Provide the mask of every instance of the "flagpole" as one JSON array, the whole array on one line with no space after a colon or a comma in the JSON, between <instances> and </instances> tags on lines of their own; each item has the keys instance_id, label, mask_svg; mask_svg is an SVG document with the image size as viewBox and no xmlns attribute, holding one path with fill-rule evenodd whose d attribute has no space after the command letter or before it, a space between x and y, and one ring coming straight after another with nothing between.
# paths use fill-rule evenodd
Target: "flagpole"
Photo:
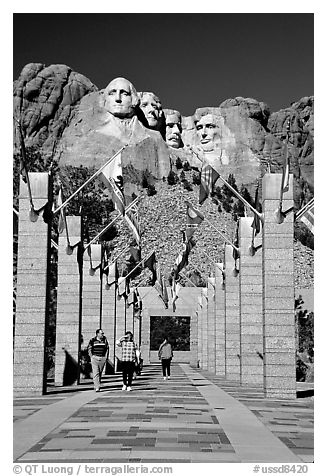
<instances>
[{"instance_id":1,"label":"flagpole","mask_svg":"<svg viewBox=\"0 0 327 476\"><path fill-rule=\"evenodd\" d=\"M124 145L121 149L120 149L102 166L83 184L61 205L53 212L53 216L57 213L68 204L71 199L75 196L88 184L109 164L115 157L120 154L125 147Z\"/></svg>"},{"instance_id":2,"label":"flagpole","mask_svg":"<svg viewBox=\"0 0 327 476\"><path fill-rule=\"evenodd\" d=\"M140 285L141 287L141 284L149 278L145 277L137 286L133 286L134 290L135 291Z\"/></svg>"},{"instance_id":3,"label":"flagpole","mask_svg":"<svg viewBox=\"0 0 327 476\"><path fill-rule=\"evenodd\" d=\"M224 273L224 271L219 265L219 264L214 262L205 251L198 247L199 250L206 256L209 261L211 261L211 263L218 267L218 269L222 272L220 273Z\"/></svg>"},{"instance_id":4,"label":"flagpole","mask_svg":"<svg viewBox=\"0 0 327 476\"><path fill-rule=\"evenodd\" d=\"M111 262L107 264L103 270L104 271L106 271L111 265L115 263L122 254L124 254L130 246L131 245L127 245L123 250L123 251L119 253L117 257Z\"/></svg>"},{"instance_id":5,"label":"flagpole","mask_svg":"<svg viewBox=\"0 0 327 476\"><path fill-rule=\"evenodd\" d=\"M193 285L191 286L197 287L191 280L184 275L184 273L180 272L178 273Z\"/></svg>"},{"instance_id":6,"label":"flagpole","mask_svg":"<svg viewBox=\"0 0 327 476\"><path fill-rule=\"evenodd\" d=\"M244 205L248 207L259 217L263 224L264 220L263 215L261 214L252 206L227 182L214 167L210 164L213 169L218 173L218 179L221 179L224 184L225 185L232 191L235 196L241 200ZM204 163L204 161L197 153L193 148L194 147L190 147L192 151L201 162Z\"/></svg>"},{"instance_id":7,"label":"flagpole","mask_svg":"<svg viewBox=\"0 0 327 476\"><path fill-rule=\"evenodd\" d=\"M221 175L219 175L218 180L221 179L221 180L233 193L244 205L251 209L251 211L257 215L263 224L264 222L264 220L263 215L259 212L242 197ZM216 172L218 172L215 168Z\"/></svg>"},{"instance_id":8,"label":"flagpole","mask_svg":"<svg viewBox=\"0 0 327 476\"><path fill-rule=\"evenodd\" d=\"M93 243L106 231L120 218L122 217L121 213L119 211L119 214L100 232L85 246L84 251ZM125 209L125 213L129 211L132 207L139 199L139 197L138 197Z\"/></svg>"},{"instance_id":9,"label":"flagpole","mask_svg":"<svg viewBox=\"0 0 327 476\"><path fill-rule=\"evenodd\" d=\"M210 224L218 233L223 239L224 237L224 240L228 242L234 249L238 251L238 249L228 238L213 225L205 216L204 219L204 220Z\"/></svg>"},{"instance_id":10,"label":"flagpole","mask_svg":"<svg viewBox=\"0 0 327 476\"><path fill-rule=\"evenodd\" d=\"M314 198L312 198L312 199L297 212L296 212L295 216L295 220L297 220L302 217L302 215L312 207L314 203Z\"/></svg>"},{"instance_id":11,"label":"flagpole","mask_svg":"<svg viewBox=\"0 0 327 476\"><path fill-rule=\"evenodd\" d=\"M154 251L152 249L151 253L142 260L134 267L132 271L125 276L124 275L123 280L125 280L133 273L135 269L139 267L143 262L149 258ZM123 282L122 280L120 284Z\"/></svg>"}]
</instances>

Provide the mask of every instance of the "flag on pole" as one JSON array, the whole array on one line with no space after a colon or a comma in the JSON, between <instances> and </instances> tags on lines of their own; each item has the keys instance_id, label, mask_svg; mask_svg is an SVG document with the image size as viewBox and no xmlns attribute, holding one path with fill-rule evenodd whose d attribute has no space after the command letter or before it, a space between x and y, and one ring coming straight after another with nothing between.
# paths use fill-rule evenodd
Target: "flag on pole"
<instances>
[{"instance_id":1,"label":"flag on pole","mask_svg":"<svg viewBox=\"0 0 327 476\"><path fill-rule=\"evenodd\" d=\"M111 158L107 165L104 166L99 174L99 177L102 181L112 192L112 199L115 205L115 207L124 217L125 213L125 199L123 191L122 159L122 154L120 153L112 160Z\"/></svg>"},{"instance_id":2,"label":"flag on pole","mask_svg":"<svg viewBox=\"0 0 327 476\"><path fill-rule=\"evenodd\" d=\"M62 234L64 230L66 231L66 235L68 246L70 243L67 222L65 210L63 207L60 211L60 213L58 221L58 234ZM62 187L60 184L60 186L57 198L57 207L59 207L62 205L63 201Z\"/></svg>"},{"instance_id":3,"label":"flag on pole","mask_svg":"<svg viewBox=\"0 0 327 476\"><path fill-rule=\"evenodd\" d=\"M108 272L106 276L106 286L105 284L106 289L110 289L111 286L117 282L119 277L118 274L118 270L117 261L112 262L114 263L109 264L108 268Z\"/></svg>"},{"instance_id":4,"label":"flag on pole","mask_svg":"<svg viewBox=\"0 0 327 476\"><path fill-rule=\"evenodd\" d=\"M134 317L140 319L140 315L142 310L142 301L137 288L135 290L135 294L136 300L134 303Z\"/></svg>"},{"instance_id":5,"label":"flag on pole","mask_svg":"<svg viewBox=\"0 0 327 476\"><path fill-rule=\"evenodd\" d=\"M217 180L220 176L220 174L208 164L204 163L201 169L200 189L199 196L199 204L201 205L214 190L214 186Z\"/></svg>"},{"instance_id":6,"label":"flag on pole","mask_svg":"<svg viewBox=\"0 0 327 476\"><path fill-rule=\"evenodd\" d=\"M129 280L124 277L118 277L117 295L118 299L121 299L123 296L126 300L130 292L129 287Z\"/></svg>"},{"instance_id":7,"label":"flag on pole","mask_svg":"<svg viewBox=\"0 0 327 476\"><path fill-rule=\"evenodd\" d=\"M282 176L281 189L281 199L284 192L285 194L289 189L289 184L290 164L290 159L288 151L288 146L286 142L286 154L284 163L283 168Z\"/></svg>"},{"instance_id":8,"label":"flag on pole","mask_svg":"<svg viewBox=\"0 0 327 476\"><path fill-rule=\"evenodd\" d=\"M155 287L160 297L164 303L166 309L168 309L168 305L169 301L167 289L164 276L162 275L160 266L158 266L157 273L157 281L156 279Z\"/></svg>"},{"instance_id":9,"label":"flag on pole","mask_svg":"<svg viewBox=\"0 0 327 476\"><path fill-rule=\"evenodd\" d=\"M254 236L255 236L259 233L260 233L261 228L261 224L260 219L258 215L254 213L254 217L253 220L252 225L251 225L253 229L252 240L253 242ZM254 206L257 211L259 211L259 184L258 182L255 194L255 202Z\"/></svg>"},{"instance_id":10,"label":"flag on pole","mask_svg":"<svg viewBox=\"0 0 327 476\"><path fill-rule=\"evenodd\" d=\"M136 300L135 287L132 287L130 290L128 295L127 296L127 305L128 307L135 304Z\"/></svg>"},{"instance_id":11,"label":"flag on pole","mask_svg":"<svg viewBox=\"0 0 327 476\"><path fill-rule=\"evenodd\" d=\"M171 290L172 300L172 308L174 313L176 310L176 302L179 296L179 293L181 286L175 279L173 275Z\"/></svg>"},{"instance_id":12,"label":"flag on pole","mask_svg":"<svg viewBox=\"0 0 327 476\"><path fill-rule=\"evenodd\" d=\"M124 217L131 230L136 241L139 246L140 244L140 239L141 241L139 223L138 205L136 202L131 208L130 210L126 211L125 215Z\"/></svg>"},{"instance_id":13,"label":"flag on pole","mask_svg":"<svg viewBox=\"0 0 327 476\"><path fill-rule=\"evenodd\" d=\"M20 174L22 178L22 179L27 185L31 210L34 211L34 207L29 178L29 176L26 163L26 152L24 139L21 126L19 122L18 124L19 136L21 149L20 160Z\"/></svg>"},{"instance_id":14,"label":"flag on pole","mask_svg":"<svg viewBox=\"0 0 327 476\"><path fill-rule=\"evenodd\" d=\"M153 287L157 279L156 260L155 254L154 250L149 257L144 261L144 268L147 267L152 273L152 280L151 284Z\"/></svg>"},{"instance_id":15,"label":"flag on pole","mask_svg":"<svg viewBox=\"0 0 327 476\"><path fill-rule=\"evenodd\" d=\"M129 259L130 263L131 262L139 263L141 260L141 249L139 246L135 246L135 240L133 244L133 241L130 245L129 250L131 255Z\"/></svg>"},{"instance_id":16,"label":"flag on pole","mask_svg":"<svg viewBox=\"0 0 327 476\"><path fill-rule=\"evenodd\" d=\"M183 243L183 248L181 252L176 259L173 271L173 275L176 279L179 273L184 267L188 265L188 258L191 250L192 250L196 243L193 238L192 236L188 241Z\"/></svg>"},{"instance_id":17,"label":"flag on pole","mask_svg":"<svg viewBox=\"0 0 327 476\"><path fill-rule=\"evenodd\" d=\"M204 219L204 215L198 210L192 206L191 202L186 201L185 203L187 207L186 212L186 218L187 216L186 225L186 239L188 240L191 238L195 231L197 227L201 224Z\"/></svg>"},{"instance_id":18,"label":"flag on pole","mask_svg":"<svg viewBox=\"0 0 327 476\"><path fill-rule=\"evenodd\" d=\"M310 231L314 234L314 199L312 199L297 213L295 218L296 220L300 220L307 226Z\"/></svg>"}]
</instances>

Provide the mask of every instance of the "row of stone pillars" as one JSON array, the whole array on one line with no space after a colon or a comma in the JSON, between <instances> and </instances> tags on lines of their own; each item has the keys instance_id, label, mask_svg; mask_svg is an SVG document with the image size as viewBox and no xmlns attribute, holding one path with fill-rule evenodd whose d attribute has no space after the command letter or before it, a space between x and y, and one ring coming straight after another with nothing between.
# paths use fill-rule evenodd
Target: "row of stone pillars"
<instances>
[{"instance_id":1,"label":"row of stone pillars","mask_svg":"<svg viewBox=\"0 0 327 476\"><path fill-rule=\"evenodd\" d=\"M231 245L225 247L225 262L217 266L215 279L209 278L208 287L204 289L192 316L193 350L197 349L198 362L201 367L226 378L245 384L260 386L268 397L296 397L295 380L294 289L293 266L293 216L289 213L282 224L277 224L275 214L278 207L281 179L281 174L266 174L263 179L263 206L264 224L262 234L255 239L256 252L252 257L249 252L252 234L252 218L241 218L239 229L240 256L238 273L233 272L235 266ZM90 275L90 261L93 269L101 263L101 245L91 245L90 254L85 252L77 259L81 243L81 217L67 217L70 236L70 245L74 250L72 254L66 254L67 241L64 235L59 236L56 335L55 384L63 385L67 359L77 364L81 347L85 347L97 328L102 327L108 336L111 351L110 360L115 363L115 340L130 329L138 339L141 327L139 319L133 315L133 306L127 306L125 299L118 300L115 285L107 289L98 269L94 275ZM48 327L50 227L40 219L33 224L28 217L29 202L26 185L21 181L19 216L18 266L14 358L14 394L44 393L46 388L45 359L45 345ZM30 179L35 208L41 207L48 200L49 186L47 174L31 173ZM290 192L284 195L283 209L289 209L293 204L291 175L290 180ZM225 280L218 268L224 267ZM195 338L194 327L197 321L197 334Z\"/></svg>"},{"instance_id":2,"label":"row of stone pillars","mask_svg":"<svg viewBox=\"0 0 327 476\"><path fill-rule=\"evenodd\" d=\"M250 384L263 391L267 397L296 398L296 367L294 305L293 236L293 213L288 214L282 224L276 223L276 212L279 202L281 174L266 174L263 179L263 207L264 225L260 234L255 237L255 254L250 253L253 218L239 218L239 241L240 255L236 273L232 245L225 245L224 262L216 265L216 279L208 279L208 285L201 293L196 311L198 318L198 361L200 367L224 378L244 384ZM292 191L284 195L283 207L286 211L293 206ZM292 190L292 176L289 189ZM220 271L224 267L224 276Z\"/></svg>"}]
</instances>

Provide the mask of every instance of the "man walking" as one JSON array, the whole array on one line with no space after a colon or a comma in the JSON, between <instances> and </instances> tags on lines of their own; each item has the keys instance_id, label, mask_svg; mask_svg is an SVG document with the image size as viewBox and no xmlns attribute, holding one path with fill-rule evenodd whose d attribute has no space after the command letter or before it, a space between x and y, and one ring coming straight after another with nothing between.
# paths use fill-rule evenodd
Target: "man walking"
<instances>
[{"instance_id":1,"label":"man walking","mask_svg":"<svg viewBox=\"0 0 327 476\"><path fill-rule=\"evenodd\" d=\"M109 354L109 345L107 340L102 329L96 329L96 336L92 338L89 342L87 350L91 360L92 369L94 386L95 391L98 392L100 391L101 379L101 375L105 364Z\"/></svg>"}]
</instances>

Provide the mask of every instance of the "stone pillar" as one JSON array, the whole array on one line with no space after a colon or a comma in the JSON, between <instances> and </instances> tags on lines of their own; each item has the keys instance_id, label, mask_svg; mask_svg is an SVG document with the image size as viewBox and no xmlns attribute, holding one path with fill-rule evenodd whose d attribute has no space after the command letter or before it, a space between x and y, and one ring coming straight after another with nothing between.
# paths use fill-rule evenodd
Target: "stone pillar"
<instances>
[{"instance_id":1,"label":"stone pillar","mask_svg":"<svg viewBox=\"0 0 327 476\"><path fill-rule=\"evenodd\" d=\"M215 278L210 278L209 276L208 281L208 285L207 289L208 297L208 343L207 347L208 351L208 371L215 373L216 369L216 354L215 356L216 348L216 330L215 307L216 303L215 302Z\"/></svg>"},{"instance_id":2,"label":"stone pillar","mask_svg":"<svg viewBox=\"0 0 327 476\"><path fill-rule=\"evenodd\" d=\"M126 330L129 331L130 331L135 335L134 325L133 312L133 304L129 304L127 299L125 304L126 306Z\"/></svg>"},{"instance_id":3,"label":"stone pillar","mask_svg":"<svg viewBox=\"0 0 327 476\"><path fill-rule=\"evenodd\" d=\"M263 211L264 215L263 240L263 300L264 322L264 387L266 396L273 398L296 398L296 367L295 344L294 295L294 264L293 247L294 233L293 212L289 213L281 225L276 222L276 211L278 207L282 176L281 174L266 174L263 178ZM293 205L293 175L290 175L289 190L283 197L283 211L290 209Z\"/></svg>"},{"instance_id":4,"label":"stone pillar","mask_svg":"<svg viewBox=\"0 0 327 476\"><path fill-rule=\"evenodd\" d=\"M201 368L205 370L208 370L208 292L207 288L203 288L202 291L202 361Z\"/></svg>"},{"instance_id":5,"label":"stone pillar","mask_svg":"<svg viewBox=\"0 0 327 476\"><path fill-rule=\"evenodd\" d=\"M190 320L190 349L191 353L190 356L190 365L197 368L198 358L197 352L198 348L198 314L196 310L194 309L191 315Z\"/></svg>"},{"instance_id":6,"label":"stone pillar","mask_svg":"<svg viewBox=\"0 0 327 476\"><path fill-rule=\"evenodd\" d=\"M102 248L100 244L93 244L88 248L89 252L85 250L83 257L83 280L82 303L82 333L84 344L87 346L90 339L95 336L95 330L101 326L101 290L100 269L96 269L101 264ZM93 273L92 269L95 270Z\"/></svg>"},{"instance_id":7,"label":"stone pillar","mask_svg":"<svg viewBox=\"0 0 327 476\"><path fill-rule=\"evenodd\" d=\"M230 245L225 245L225 270L226 276L225 280L226 284L225 296L226 334L226 378L230 380L240 381L240 320L239 297L239 272L235 276L234 269L233 247Z\"/></svg>"},{"instance_id":8,"label":"stone pillar","mask_svg":"<svg viewBox=\"0 0 327 476\"><path fill-rule=\"evenodd\" d=\"M107 338L109 345L109 360L112 367L114 368L115 356L116 323L115 318L115 310L116 306L115 304L116 296L115 298L116 293L115 274L108 276L108 285L107 280L103 276L102 285L102 328Z\"/></svg>"},{"instance_id":9,"label":"stone pillar","mask_svg":"<svg viewBox=\"0 0 327 476\"><path fill-rule=\"evenodd\" d=\"M197 366L201 368L202 368L202 344L203 346L202 337L202 318L203 320L202 311L202 290L201 293L199 297L198 296L197 309L197 321L198 325L197 326L198 334L197 332L198 338L198 344L197 357L198 355L197 362Z\"/></svg>"},{"instance_id":10,"label":"stone pillar","mask_svg":"<svg viewBox=\"0 0 327 476\"><path fill-rule=\"evenodd\" d=\"M123 297L118 298L118 296L117 295L116 308L116 339L120 339L121 337L125 335L126 331L130 329L126 328L126 312L125 298ZM118 351L119 353L117 355L119 358L120 354L120 349L118 346Z\"/></svg>"},{"instance_id":11,"label":"stone pillar","mask_svg":"<svg viewBox=\"0 0 327 476\"><path fill-rule=\"evenodd\" d=\"M157 299L157 293L154 288L150 289L147 287L138 287L139 293L142 303L142 308L140 324L141 326L141 347L142 357L145 365L150 363L150 307L153 301Z\"/></svg>"},{"instance_id":12,"label":"stone pillar","mask_svg":"<svg viewBox=\"0 0 327 476\"><path fill-rule=\"evenodd\" d=\"M223 268L223 263L217 263L215 273L216 274L215 283L215 301L216 323L216 348L215 352L216 358L216 368L215 372L217 376L225 377L225 351L226 353L225 344L225 288L225 284L222 272L221 271Z\"/></svg>"},{"instance_id":13,"label":"stone pillar","mask_svg":"<svg viewBox=\"0 0 327 476\"><path fill-rule=\"evenodd\" d=\"M78 382L79 337L80 333L80 306L81 278L77 258L78 248L75 247L72 254L66 254L67 244L66 229L59 235L58 252L58 268L57 301L56 336L55 355L55 385L66 385L64 375L68 376L71 384L74 378L74 372L76 371L76 379L74 383ZM67 226L69 233L69 242L72 247L81 242L81 216L67 216ZM76 367L72 364L76 362Z\"/></svg>"},{"instance_id":14,"label":"stone pillar","mask_svg":"<svg viewBox=\"0 0 327 476\"><path fill-rule=\"evenodd\" d=\"M252 216L244 218L240 218L239 227L240 269L240 314L241 336L241 384L249 384L254 385L258 388L263 388L263 320L262 297L262 238L261 231L254 239L254 245L255 249L254 254L250 255L250 249L252 241L252 234L253 230L252 226L253 220Z\"/></svg>"},{"instance_id":15,"label":"stone pillar","mask_svg":"<svg viewBox=\"0 0 327 476\"><path fill-rule=\"evenodd\" d=\"M50 232L49 225L45 223L42 217L42 212L36 222L30 222L29 211L30 206L27 186L21 179L20 183L18 245L17 288L14 346L13 391L15 396L33 394L40 395L46 392L45 341L48 321L48 276L50 264L49 254L50 246ZM45 173L29 173L32 196L36 211L47 203L49 196L49 175Z\"/></svg>"}]
</instances>

